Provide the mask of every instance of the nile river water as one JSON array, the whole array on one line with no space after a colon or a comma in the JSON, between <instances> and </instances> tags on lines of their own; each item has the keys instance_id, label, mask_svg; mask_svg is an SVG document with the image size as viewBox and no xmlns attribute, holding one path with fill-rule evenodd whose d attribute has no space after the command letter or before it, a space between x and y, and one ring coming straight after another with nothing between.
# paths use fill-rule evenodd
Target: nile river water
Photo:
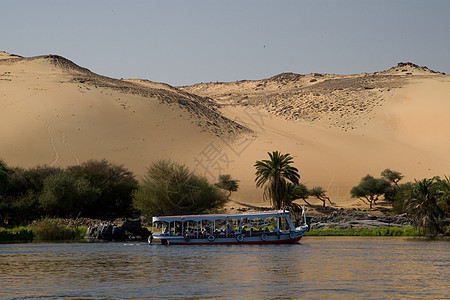
<instances>
[{"instance_id":1,"label":"nile river water","mask_svg":"<svg viewBox=\"0 0 450 300\"><path fill-rule=\"evenodd\" d=\"M147 299L151 298L190 299L221 298L226 299L400 299L450 299L450 243L445 241L427 241L399 238L378 238L340 237L332 238L306 237L298 244L290 245L170 246L117 243L51 243L7 244L0 245L0 299Z\"/></svg>"}]
</instances>

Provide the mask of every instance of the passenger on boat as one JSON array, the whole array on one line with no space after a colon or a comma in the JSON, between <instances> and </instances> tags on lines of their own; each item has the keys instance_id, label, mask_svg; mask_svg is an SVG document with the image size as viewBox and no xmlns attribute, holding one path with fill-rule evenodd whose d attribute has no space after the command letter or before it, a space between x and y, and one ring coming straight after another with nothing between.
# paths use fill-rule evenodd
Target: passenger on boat
<instances>
[{"instance_id":1,"label":"passenger on boat","mask_svg":"<svg viewBox=\"0 0 450 300\"><path fill-rule=\"evenodd\" d=\"M230 229L230 225L227 225L226 232L227 235L231 235L233 233L231 227Z\"/></svg>"},{"instance_id":2,"label":"passenger on boat","mask_svg":"<svg viewBox=\"0 0 450 300\"><path fill-rule=\"evenodd\" d=\"M277 225L273 230L272 232L275 233L280 233L280 230Z\"/></svg>"},{"instance_id":3,"label":"passenger on boat","mask_svg":"<svg viewBox=\"0 0 450 300\"><path fill-rule=\"evenodd\" d=\"M244 225L241 230L241 234L244 235L246 234L246 228Z\"/></svg>"}]
</instances>

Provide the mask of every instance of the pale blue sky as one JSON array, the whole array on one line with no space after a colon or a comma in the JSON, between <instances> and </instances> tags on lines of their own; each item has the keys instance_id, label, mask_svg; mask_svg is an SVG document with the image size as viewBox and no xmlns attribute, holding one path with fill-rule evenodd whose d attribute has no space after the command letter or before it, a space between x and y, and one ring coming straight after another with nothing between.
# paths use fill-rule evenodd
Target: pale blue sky
<instances>
[{"instance_id":1,"label":"pale blue sky","mask_svg":"<svg viewBox=\"0 0 450 300\"><path fill-rule=\"evenodd\" d=\"M213 81L229 81L267 78L283 72L306 74L314 72L344 74L381 71L389 68L401 61L408 61L450 74L450 1L379 0L375 1L353 0L270 1L262 0L216 1L212 0L194 1L146 1L82 0L74 1L52 0L2 0L0 6L0 50L24 56L51 54L61 55L96 73L116 78L142 78L174 85L183 85Z\"/></svg>"}]
</instances>

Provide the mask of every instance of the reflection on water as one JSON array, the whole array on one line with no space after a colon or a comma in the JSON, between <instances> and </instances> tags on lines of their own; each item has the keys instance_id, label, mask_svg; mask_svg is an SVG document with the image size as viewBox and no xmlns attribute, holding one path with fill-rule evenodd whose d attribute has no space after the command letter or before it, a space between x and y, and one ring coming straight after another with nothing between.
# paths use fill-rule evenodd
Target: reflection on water
<instances>
[{"instance_id":1,"label":"reflection on water","mask_svg":"<svg viewBox=\"0 0 450 300\"><path fill-rule=\"evenodd\" d=\"M253 298L364 299L447 298L450 293L450 242L426 242L393 238L307 238L302 239L302 244L258 246L254 245L214 246L168 246L141 244L108 243L92 244L16 244L0 245L0 299L52 298L93 299L103 298L114 299L175 298Z\"/></svg>"}]
</instances>

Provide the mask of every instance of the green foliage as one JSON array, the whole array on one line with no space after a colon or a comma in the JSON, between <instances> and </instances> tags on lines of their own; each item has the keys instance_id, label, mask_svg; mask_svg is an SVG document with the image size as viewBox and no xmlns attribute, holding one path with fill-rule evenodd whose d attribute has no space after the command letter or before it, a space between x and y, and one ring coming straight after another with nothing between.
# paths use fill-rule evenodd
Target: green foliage
<instances>
[{"instance_id":1,"label":"green foliage","mask_svg":"<svg viewBox=\"0 0 450 300\"><path fill-rule=\"evenodd\" d=\"M84 216L95 218L113 218L133 215L132 204L132 192L138 188L138 183L135 178L134 174L121 165L115 165L105 160L90 160L78 166L68 167L67 172L80 179L84 179L88 181L91 187L91 192L98 191L99 195L90 204L90 211Z\"/></svg>"},{"instance_id":2,"label":"green foliage","mask_svg":"<svg viewBox=\"0 0 450 300\"><path fill-rule=\"evenodd\" d=\"M387 180L387 181L391 182L395 185L398 186L398 182L405 177L400 173L401 172L390 170L388 168L381 172L381 176Z\"/></svg>"},{"instance_id":3,"label":"green foliage","mask_svg":"<svg viewBox=\"0 0 450 300\"><path fill-rule=\"evenodd\" d=\"M47 177L44 184L43 192L39 199L40 203L47 215L71 218L77 216L77 215L88 216L93 209L93 205L100 195L100 190L93 187L86 178L78 177L66 172L61 172Z\"/></svg>"},{"instance_id":4,"label":"green foliage","mask_svg":"<svg viewBox=\"0 0 450 300\"><path fill-rule=\"evenodd\" d=\"M367 176L363 177L358 185L353 187L350 191L352 197L358 198L370 206L370 209L372 209L373 203L374 205L381 195L385 194L390 187L390 183L382 177L378 179L373 177L369 175L365 175Z\"/></svg>"},{"instance_id":5,"label":"green foliage","mask_svg":"<svg viewBox=\"0 0 450 300\"><path fill-rule=\"evenodd\" d=\"M437 191L438 197L437 204L439 207L443 212L446 218L450 218L450 177L444 176L444 179L437 178L437 186L438 184Z\"/></svg>"},{"instance_id":6,"label":"green foliage","mask_svg":"<svg viewBox=\"0 0 450 300\"><path fill-rule=\"evenodd\" d=\"M33 191L28 191L27 193L21 194L16 197L17 198L9 197L7 198L0 204L4 213L4 217L8 222L9 225L15 224L17 225L21 224L25 224L41 216L41 211L37 196L35 195Z\"/></svg>"},{"instance_id":7,"label":"green foliage","mask_svg":"<svg viewBox=\"0 0 450 300\"><path fill-rule=\"evenodd\" d=\"M417 181L413 184L410 197L405 201L404 206L405 211L409 214L412 219L414 227L422 230L424 234L431 235L435 235L444 232L442 222L444 217L444 213L438 205L438 201L440 192L440 187L439 182L436 177L429 179L424 179L420 181Z\"/></svg>"},{"instance_id":8,"label":"green foliage","mask_svg":"<svg viewBox=\"0 0 450 300\"><path fill-rule=\"evenodd\" d=\"M0 205L1 217L10 224L24 224L42 216L42 211L38 200L43 188L44 182L47 177L60 171L62 169L45 166L38 166L27 170L20 168L14 168L8 169L8 183L6 195Z\"/></svg>"},{"instance_id":9,"label":"green foliage","mask_svg":"<svg viewBox=\"0 0 450 300\"><path fill-rule=\"evenodd\" d=\"M293 158L288 154L282 154L277 151L268 154L270 159L268 160L256 161L254 167L256 168L255 179L257 187L264 187L264 199L269 199L274 209L280 209L287 205L286 200L286 183L289 181L294 184L298 184L300 177L298 173L298 169L292 166L293 162Z\"/></svg>"},{"instance_id":10,"label":"green foliage","mask_svg":"<svg viewBox=\"0 0 450 300\"><path fill-rule=\"evenodd\" d=\"M303 183L293 184L289 182L286 185L285 193L284 206L288 206L292 208L294 213L298 214L302 211L302 207L298 204L294 202L294 201L298 199L302 199L305 203L311 206L309 202L306 200L308 197L308 190L307 188Z\"/></svg>"},{"instance_id":11,"label":"green foliage","mask_svg":"<svg viewBox=\"0 0 450 300\"><path fill-rule=\"evenodd\" d=\"M148 168L146 173L140 186L133 194L133 202L135 207L143 213L146 217L161 215L198 214L214 212L223 207L227 201L227 198L221 190L212 184L209 183L205 177L197 175L190 171L186 166L166 160L162 160L154 163Z\"/></svg>"},{"instance_id":12,"label":"green foliage","mask_svg":"<svg viewBox=\"0 0 450 300\"><path fill-rule=\"evenodd\" d=\"M404 177L400 172L391 170L389 169L385 169L385 170L381 172L381 176L389 182L390 182L390 187L386 189L385 193L384 194L384 199L390 202L394 207L395 203L396 195L399 191L400 186L398 184L400 180L404 178Z\"/></svg>"},{"instance_id":13,"label":"green foliage","mask_svg":"<svg viewBox=\"0 0 450 300\"><path fill-rule=\"evenodd\" d=\"M0 228L0 242L9 242L28 241L32 241L34 236L32 231L31 229L26 227L20 226L21 227L16 227L9 229L1 227Z\"/></svg>"},{"instance_id":14,"label":"green foliage","mask_svg":"<svg viewBox=\"0 0 450 300\"><path fill-rule=\"evenodd\" d=\"M138 184L133 174L121 166L114 165L105 160L91 160L78 166L72 166L48 177L44 183L44 187L39 199L45 213L52 216L59 217L71 217L78 216L107 219L117 217L131 215L132 192L136 189Z\"/></svg>"},{"instance_id":15,"label":"green foliage","mask_svg":"<svg viewBox=\"0 0 450 300\"><path fill-rule=\"evenodd\" d=\"M68 227L63 225L60 219L44 218L33 223L32 227L31 227L36 240L52 241L63 240L78 240L83 238L86 231L86 227Z\"/></svg>"},{"instance_id":16,"label":"green foliage","mask_svg":"<svg viewBox=\"0 0 450 300\"><path fill-rule=\"evenodd\" d=\"M407 182L403 184L400 184L396 190L393 203L393 211L397 213L403 213L405 212L404 208L404 204L406 200L410 198L411 193L413 186L412 182Z\"/></svg>"},{"instance_id":17,"label":"green foliage","mask_svg":"<svg viewBox=\"0 0 450 300\"><path fill-rule=\"evenodd\" d=\"M3 219L5 205L3 200L6 195L8 180L8 175L6 169L7 168L5 163L1 160L0 161L0 224L2 223Z\"/></svg>"},{"instance_id":18,"label":"green foliage","mask_svg":"<svg viewBox=\"0 0 450 300\"><path fill-rule=\"evenodd\" d=\"M15 197L26 194L30 194L39 195L43 188L45 180L48 176L59 173L63 169L46 166L38 166L30 169L14 168L13 170L12 168L9 174L8 187L8 196Z\"/></svg>"},{"instance_id":19,"label":"green foliage","mask_svg":"<svg viewBox=\"0 0 450 300\"><path fill-rule=\"evenodd\" d=\"M7 190L8 176L7 172L0 167L0 198L5 195Z\"/></svg>"},{"instance_id":20,"label":"green foliage","mask_svg":"<svg viewBox=\"0 0 450 300\"><path fill-rule=\"evenodd\" d=\"M308 193L309 195L315 197L321 201L323 202L323 206L325 209L326 203L327 200L330 204L331 205L335 205L335 203L331 202L330 198L326 195L326 189L325 191L322 187L318 186L319 187L313 187Z\"/></svg>"},{"instance_id":21,"label":"green foliage","mask_svg":"<svg viewBox=\"0 0 450 300\"><path fill-rule=\"evenodd\" d=\"M419 231L411 227L402 227L404 228L396 227L383 227L381 228L370 229L366 228L338 229L333 228L321 229L312 229L304 235L306 236L419 236Z\"/></svg>"},{"instance_id":22,"label":"green foliage","mask_svg":"<svg viewBox=\"0 0 450 300\"><path fill-rule=\"evenodd\" d=\"M131 216L135 212L132 207L132 192L137 188L138 183L133 174L121 166L114 165L105 160L98 161L93 160L74 166L64 169L45 166L40 166L26 170L21 168L7 168L8 184L6 192L0 200L0 224L2 220L10 224L25 224L37 219L44 215L67 217L72 217L80 214L85 217L99 218L106 219ZM0 166L4 166L4 162L0 161Z\"/></svg>"},{"instance_id":23,"label":"green foliage","mask_svg":"<svg viewBox=\"0 0 450 300\"><path fill-rule=\"evenodd\" d=\"M231 175L227 174L222 174L224 175L219 175L219 178L217 183L214 184L219 188L223 189L229 192L227 198L228 200L231 195L231 192L236 191L238 191L237 190L239 186L239 180L235 180L231 178Z\"/></svg>"}]
</instances>

